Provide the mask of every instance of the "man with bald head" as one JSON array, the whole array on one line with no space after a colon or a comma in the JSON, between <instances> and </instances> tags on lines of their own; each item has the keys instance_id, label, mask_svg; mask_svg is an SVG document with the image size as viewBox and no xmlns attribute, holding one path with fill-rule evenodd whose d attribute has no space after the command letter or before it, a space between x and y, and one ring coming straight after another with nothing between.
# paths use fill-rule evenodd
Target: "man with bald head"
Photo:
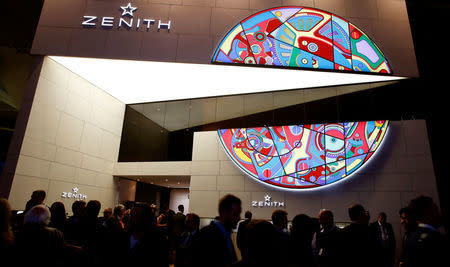
<instances>
[{"instance_id":1,"label":"man with bald head","mask_svg":"<svg viewBox=\"0 0 450 267\"><path fill-rule=\"evenodd\" d=\"M333 213L329 210L321 210L318 216L319 222L321 226L321 230L316 234L315 239L315 248L316 258L318 262L319 266L323 267L332 266L340 266L342 252L341 254L342 241L343 242L341 230L335 226Z\"/></svg>"}]
</instances>

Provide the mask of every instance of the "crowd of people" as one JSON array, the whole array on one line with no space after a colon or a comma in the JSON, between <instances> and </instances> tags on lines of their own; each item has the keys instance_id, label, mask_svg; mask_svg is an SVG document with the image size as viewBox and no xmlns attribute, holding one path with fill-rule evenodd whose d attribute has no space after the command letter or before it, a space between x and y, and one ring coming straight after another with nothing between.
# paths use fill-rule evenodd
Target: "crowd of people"
<instances>
[{"instance_id":1,"label":"crowd of people","mask_svg":"<svg viewBox=\"0 0 450 267\"><path fill-rule=\"evenodd\" d=\"M73 215L68 218L63 202L55 202L49 207L45 205L45 191L39 190L34 192L27 203L22 217L12 218L11 207L6 199L0 199L0 253L3 263L15 263L52 266L108 266L130 265L190 267L203 266L287 266L323 267L334 266L399 266L403 267L426 266L445 266L449 263L445 254L449 247L444 235L438 231L441 220L439 210L431 198L423 196L411 200L408 206L399 211L399 218L404 229L400 258L396 261L396 246L395 235L385 213L381 212L372 224L368 211L358 203L347 208L351 223L342 229L335 225L333 211L322 209L316 218L303 214L295 215L288 230L288 213L284 210L274 210L270 220L253 219L250 211L245 211L245 220L241 221L241 200L233 195L226 195L218 202L218 216L208 225L200 228L200 217L193 213L184 214L184 205L178 205L178 213L163 207L158 216L154 205L130 202L104 209L100 218L101 204L98 200L75 200L71 207ZM237 229L235 246L231 235Z\"/></svg>"}]
</instances>

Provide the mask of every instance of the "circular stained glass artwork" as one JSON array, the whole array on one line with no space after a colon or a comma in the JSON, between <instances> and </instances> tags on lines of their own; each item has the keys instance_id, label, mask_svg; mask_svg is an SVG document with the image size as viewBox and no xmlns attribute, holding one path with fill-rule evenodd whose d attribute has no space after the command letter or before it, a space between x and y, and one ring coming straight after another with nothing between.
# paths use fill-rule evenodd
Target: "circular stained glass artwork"
<instances>
[{"instance_id":1,"label":"circular stained glass artwork","mask_svg":"<svg viewBox=\"0 0 450 267\"><path fill-rule=\"evenodd\" d=\"M219 44L212 58L213 63L247 64L270 65L284 67L323 69L340 71L372 72L377 73L392 74L392 70L385 56L376 44L359 28L345 19L329 12L309 7L292 6L277 7L261 11L246 18L232 28ZM303 64L298 61L298 57L305 59L308 64Z\"/></svg>"},{"instance_id":2,"label":"circular stained glass artwork","mask_svg":"<svg viewBox=\"0 0 450 267\"><path fill-rule=\"evenodd\" d=\"M224 129L218 130L218 135L224 150L231 160L246 174L252 178L263 183L281 188L294 189L302 189L321 188L344 180L362 168L373 156L382 143L389 126L389 121L371 121L319 124L263 127Z\"/></svg>"}]
</instances>

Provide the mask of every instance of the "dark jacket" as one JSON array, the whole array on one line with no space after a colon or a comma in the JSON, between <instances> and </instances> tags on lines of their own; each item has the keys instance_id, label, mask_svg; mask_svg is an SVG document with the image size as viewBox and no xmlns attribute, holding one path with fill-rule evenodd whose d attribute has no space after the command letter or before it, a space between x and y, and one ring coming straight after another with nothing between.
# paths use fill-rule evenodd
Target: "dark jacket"
<instances>
[{"instance_id":1,"label":"dark jacket","mask_svg":"<svg viewBox=\"0 0 450 267\"><path fill-rule=\"evenodd\" d=\"M343 261L342 255L343 251L342 246L344 241L343 236L342 230L335 226L331 230L318 232L316 235L316 244L317 258L319 266L323 267L334 266L343 266L342 260Z\"/></svg>"},{"instance_id":2,"label":"dark jacket","mask_svg":"<svg viewBox=\"0 0 450 267\"><path fill-rule=\"evenodd\" d=\"M228 246L228 242L225 236L216 224L215 222L211 222L211 224L201 229L198 234L198 237L192 245L192 252L193 250L192 260L193 266L209 266L213 267L229 266L236 261L236 257L234 251L230 251Z\"/></svg>"},{"instance_id":3,"label":"dark jacket","mask_svg":"<svg viewBox=\"0 0 450 267\"><path fill-rule=\"evenodd\" d=\"M369 225L370 228L376 238L378 246L378 250L380 251L380 259L383 263L384 266L391 266L394 264L394 260L396 248L396 244L395 235L391 223L386 223L383 225L385 229L387 236L387 241L383 241L381 228L377 220Z\"/></svg>"},{"instance_id":4,"label":"dark jacket","mask_svg":"<svg viewBox=\"0 0 450 267\"><path fill-rule=\"evenodd\" d=\"M404 262L407 267L432 266L449 266L450 263L448 259L449 248L448 239L439 232L428 228L419 226L415 232L411 234L409 239L405 243L403 258Z\"/></svg>"},{"instance_id":5,"label":"dark jacket","mask_svg":"<svg viewBox=\"0 0 450 267\"><path fill-rule=\"evenodd\" d=\"M242 258L245 258L246 256L246 250L247 246L245 238L245 233L247 229L246 228L250 221L251 220L245 220L239 223L238 228L236 239L237 245L240 251Z\"/></svg>"},{"instance_id":6,"label":"dark jacket","mask_svg":"<svg viewBox=\"0 0 450 267\"><path fill-rule=\"evenodd\" d=\"M376 239L373 233L370 229L368 225L356 223L352 223L343 229L344 247L345 251L344 256L344 265L350 267L355 266L378 266L378 255L379 251L377 250L378 246Z\"/></svg>"},{"instance_id":7,"label":"dark jacket","mask_svg":"<svg viewBox=\"0 0 450 267\"><path fill-rule=\"evenodd\" d=\"M18 253L17 256L20 257L20 263L26 266L33 266L36 264L45 263L46 266L64 266L65 254L64 248L65 248L63 233L56 229L42 225L32 224L26 224L18 234L17 234L15 246L14 250Z\"/></svg>"}]
</instances>

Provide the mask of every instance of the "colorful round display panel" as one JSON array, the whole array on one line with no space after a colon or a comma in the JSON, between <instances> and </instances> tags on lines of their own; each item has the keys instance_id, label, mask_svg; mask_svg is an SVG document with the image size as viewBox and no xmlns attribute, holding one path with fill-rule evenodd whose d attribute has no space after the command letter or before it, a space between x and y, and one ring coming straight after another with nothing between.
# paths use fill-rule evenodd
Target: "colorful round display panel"
<instances>
[{"instance_id":1,"label":"colorful round display panel","mask_svg":"<svg viewBox=\"0 0 450 267\"><path fill-rule=\"evenodd\" d=\"M268 9L252 15L239 23L226 35L215 52L211 62L250 64L322 69L346 71L371 72L392 74L392 70L383 54L373 41L362 31L346 20L332 13L311 8L295 6L287 6Z\"/></svg>"},{"instance_id":2,"label":"colorful round display panel","mask_svg":"<svg viewBox=\"0 0 450 267\"><path fill-rule=\"evenodd\" d=\"M251 177L265 183L282 188L299 189L315 188L330 185L348 177L363 166L373 155L382 142L388 128L389 122L385 121L374 121L303 125L226 129L218 130L219 137L224 149L233 162L245 173Z\"/></svg>"}]
</instances>

